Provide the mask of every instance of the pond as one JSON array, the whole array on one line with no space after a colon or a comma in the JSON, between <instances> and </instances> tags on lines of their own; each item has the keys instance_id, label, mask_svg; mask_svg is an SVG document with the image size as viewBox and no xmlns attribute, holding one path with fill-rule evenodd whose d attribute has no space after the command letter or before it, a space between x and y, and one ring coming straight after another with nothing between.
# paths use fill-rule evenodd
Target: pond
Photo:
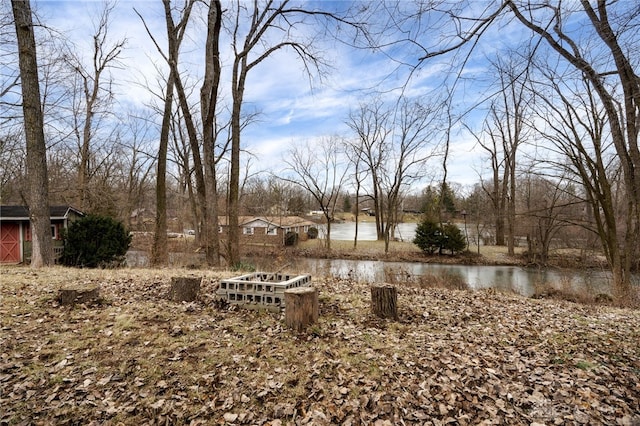
<instances>
[{"instance_id":1,"label":"pond","mask_svg":"<svg viewBox=\"0 0 640 426\"><path fill-rule=\"evenodd\" d=\"M436 276L446 274L466 283L469 289L494 288L505 291L511 291L529 297L535 293L538 286L550 286L561 289L581 290L594 294L611 294L610 274L605 271L591 270L586 271L524 268L512 266L457 265L424 263L326 259L297 258L291 260L290 266L297 271L306 271L314 275L328 275L368 282L386 282L405 279L410 280L422 276Z\"/></svg>"},{"instance_id":2,"label":"pond","mask_svg":"<svg viewBox=\"0 0 640 426\"><path fill-rule=\"evenodd\" d=\"M355 233L355 222L343 222L339 223L331 223L331 240L353 240ZM372 222L360 222L358 225L358 241L377 241L376 224ZM395 237L404 241L411 242L414 238L417 225L416 223L402 223L397 226ZM323 226L319 228L320 233L320 237L326 237L326 228Z\"/></svg>"}]
</instances>

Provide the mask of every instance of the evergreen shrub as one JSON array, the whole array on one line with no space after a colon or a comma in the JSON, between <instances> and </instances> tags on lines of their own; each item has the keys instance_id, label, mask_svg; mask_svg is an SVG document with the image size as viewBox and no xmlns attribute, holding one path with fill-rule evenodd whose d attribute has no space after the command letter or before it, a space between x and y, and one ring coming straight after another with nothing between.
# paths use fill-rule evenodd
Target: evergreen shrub
<instances>
[{"instance_id":1,"label":"evergreen shrub","mask_svg":"<svg viewBox=\"0 0 640 426\"><path fill-rule=\"evenodd\" d=\"M90 267L90 268L112 266L123 261L126 253L131 243L132 235L124 228L123 224L108 216L88 215L70 224L64 235L64 248L61 259L62 263L67 266Z\"/></svg>"},{"instance_id":2,"label":"evergreen shrub","mask_svg":"<svg viewBox=\"0 0 640 426\"><path fill-rule=\"evenodd\" d=\"M441 226L439 223L430 219L426 219L418 224L416 231L416 236L413 241L422 251L428 254L433 254L437 251L440 255L445 250L450 250L452 254L463 252L466 248L466 241L464 236L456 224L447 223Z\"/></svg>"},{"instance_id":3,"label":"evergreen shrub","mask_svg":"<svg viewBox=\"0 0 640 426\"><path fill-rule=\"evenodd\" d=\"M316 239L318 236L319 232L317 228L315 227L310 227L307 232L307 235L309 239Z\"/></svg>"}]
</instances>

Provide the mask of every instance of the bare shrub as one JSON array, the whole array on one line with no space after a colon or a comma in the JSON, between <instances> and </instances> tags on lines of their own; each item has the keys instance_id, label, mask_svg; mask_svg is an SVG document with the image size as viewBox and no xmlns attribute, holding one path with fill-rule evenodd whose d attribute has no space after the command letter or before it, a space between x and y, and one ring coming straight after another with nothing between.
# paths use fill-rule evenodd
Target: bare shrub
<instances>
[{"instance_id":1,"label":"bare shrub","mask_svg":"<svg viewBox=\"0 0 640 426\"><path fill-rule=\"evenodd\" d=\"M534 293L531 297L535 299L547 299L562 300L576 303L587 304L611 305L613 301L612 297L608 294L604 293L593 293L583 288L578 289L572 286L570 279L563 277L556 285L545 282L543 283L536 283L534 286Z\"/></svg>"},{"instance_id":2,"label":"bare shrub","mask_svg":"<svg viewBox=\"0 0 640 426\"><path fill-rule=\"evenodd\" d=\"M453 290L468 290L469 286L462 276L448 271L441 271L432 273L417 275L413 275L403 268L385 267L384 274L386 282L393 284L401 284L415 286L421 288L439 288Z\"/></svg>"}]
</instances>

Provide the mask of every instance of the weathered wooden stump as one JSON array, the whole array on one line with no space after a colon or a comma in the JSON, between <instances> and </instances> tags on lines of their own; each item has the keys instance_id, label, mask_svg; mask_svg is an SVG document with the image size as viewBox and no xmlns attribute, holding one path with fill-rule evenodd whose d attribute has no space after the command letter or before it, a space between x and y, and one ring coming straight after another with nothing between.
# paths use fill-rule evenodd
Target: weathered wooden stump
<instances>
[{"instance_id":1,"label":"weathered wooden stump","mask_svg":"<svg viewBox=\"0 0 640 426\"><path fill-rule=\"evenodd\" d=\"M170 300L181 302L183 301L190 302L195 301L198 295L202 279L197 277L172 277L171 281Z\"/></svg>"},{"instance_id":2,"label":"weathered wooden stump","mask_svg":"<svg viewBox=\"0 0 640 426\"><path fill-rule=\"evenodd\" d=\"M299 332L309 325L314 323L318 320L319 314L318 292L316 288L312 287L299 287L295 288L284 290L285 304L285 322L287 326Z\"/></svg>"},{"instance_id":3,"label":"weathered wooden stump","mask_svg":"<svg viewBox=\"0 0 640 426\"><path fill-rule=\"evenodd\" d=\"M60 305L73 305L77 303L84 303L93 302L99 299L99 286L85 286L81 287L63 288L59 289L57 299Z\"/></svg>"},{"instance_id":4,"label":"weathered wooden stump","mask_svg":"<svg viewBox=\"0 0 640 426\"><path fill-rule=\"evenodd\" d=\"M390 318L396 320L398 319L397 308L397 292L396 287L388 284L377 284L371 286L371 304L373 313L381 318Z\"/></svg>"}]
</instances>

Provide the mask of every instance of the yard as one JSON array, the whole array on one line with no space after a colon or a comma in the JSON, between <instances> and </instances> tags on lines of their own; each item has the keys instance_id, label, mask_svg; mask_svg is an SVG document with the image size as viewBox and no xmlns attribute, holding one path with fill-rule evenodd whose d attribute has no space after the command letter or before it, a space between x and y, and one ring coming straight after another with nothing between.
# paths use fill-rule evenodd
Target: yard
<instances>
[{"instance_id":1,"label":"yard","mask_svg":"<svg viewBox=\"0 0 640 426\"><path fill-rule=\"evenodd\" d=\"M399 321L380 320L370 314L369 283L313 277L320 294L320 320L300 335L285 328L282 314L215 306L213 295L220 278L235 275L229 271L162 269L83 270L57 267L35 271L25 267L5 266L0 267L0 424L356 424L567 424L640 424L640 311L548 300L533 300L492 291L474 292L399 286ZM55 300L58 288L71 284L99 284L103 300L90 306L61 307ZM167 299L171 276L202 276L204 284L198 302L176 303Z\"/></svg>"}]
</instances>

